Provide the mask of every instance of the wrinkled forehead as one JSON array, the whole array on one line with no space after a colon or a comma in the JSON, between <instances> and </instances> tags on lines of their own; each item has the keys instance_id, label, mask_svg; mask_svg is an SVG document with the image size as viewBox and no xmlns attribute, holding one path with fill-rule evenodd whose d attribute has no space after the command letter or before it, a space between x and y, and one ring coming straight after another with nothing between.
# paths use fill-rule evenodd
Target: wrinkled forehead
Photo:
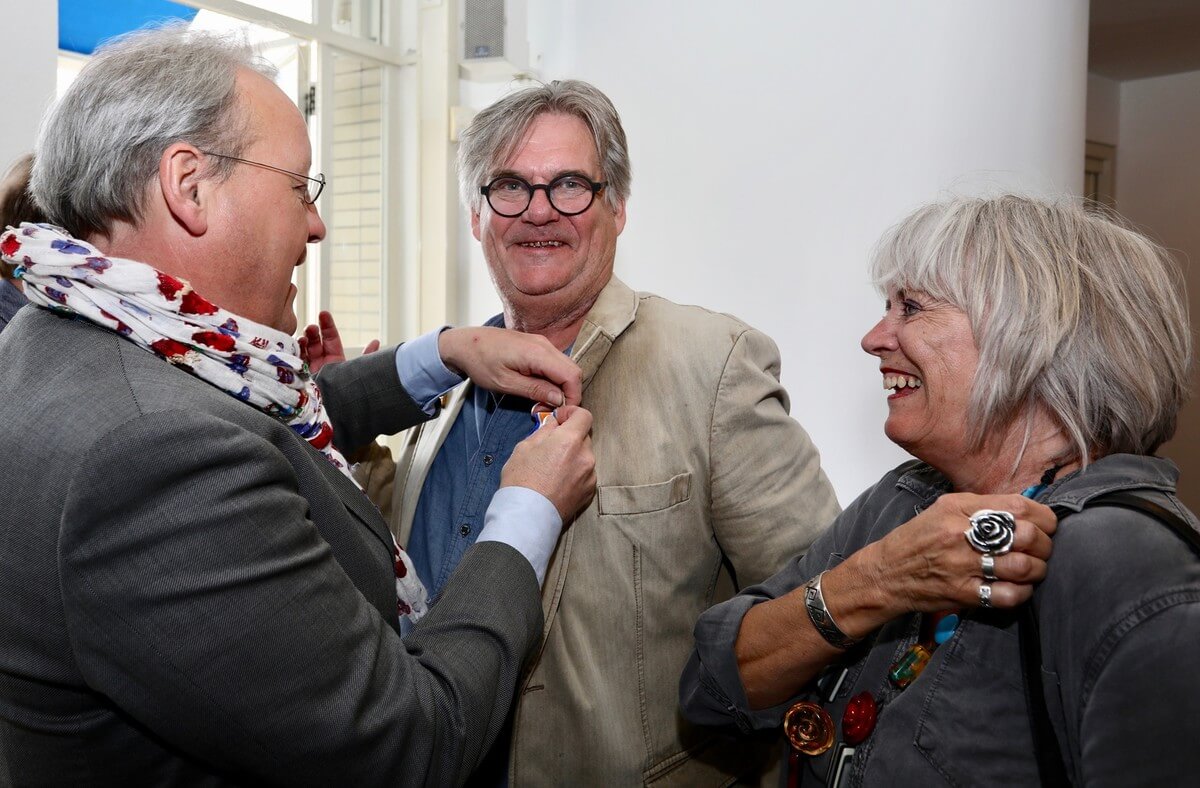
<instances>
[{"instance_id":1,"label":"wrinkled forehead","mask_svg":"<svg viewBox=\"0 0 1200 788\"><path fill-rule=\"evenodd\" d=\"M516 171L518 163L538 167L552 163L565 165L559 169L583 169L593 173L600 173L600 157L593 132L585 119L576 114L545 110L531 116L509 137L498 146L490 159L487 172L489 176L506 171Z\"/></svg>"}]
</instances>

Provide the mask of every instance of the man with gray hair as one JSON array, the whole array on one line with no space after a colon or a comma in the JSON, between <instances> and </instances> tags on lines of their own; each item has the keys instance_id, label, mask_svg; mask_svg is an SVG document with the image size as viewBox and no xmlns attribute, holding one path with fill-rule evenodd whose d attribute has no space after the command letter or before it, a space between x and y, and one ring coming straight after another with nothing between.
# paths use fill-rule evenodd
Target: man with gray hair
<instances>
[{"instance_id":1,"label":"man with gray hair","mask_svg":"<svg viewBox=\"0 0 1200 788\"><path fill-rule=\"evenodd\" d=\"M693 623L709 605L769 576L808 546L839 510L806 431L788 415L788 397L778 381L779 357L773 341L737 319L634 291L612 275L617 239L624 226L631 174L624 131L612 102L596 88L580 81L559 81L518 91L479 113L462 135L459 153L460 190L505 311L487 324L543 336L577 362L583 371L584 403L592 412L599 493L557 546L543 591L544 639L522 680L506 752L502 742L479 779L523 785L726 785L735 777L752 778L759 765L754 746L689 726L677 712L677 685L691 648ZM446 582L476 535L502 463L527 429L528 401L468 384L451 393L439 419L409 432L397 464L393 525L433 593L446 600Z\"/></svg>"},{"instance_id":2,"label":"man with gray hair","mask_svg":"<svg viewBox=\"0 0 1200 788\"><path fill-rule=\"evenodd\" d=\"M454 784L463 782L488 750L508 711L520 667L541 635L539 585L562 526L595 492L587 412L578 408L579 370L545 339L496 330L451 328L369 357L324 367L318 389L295 341L293 272L326 231L314 205L325 179L308 175L312 154L302 117L244 43L171 27L136 34L98 52L43 123L32 180L33 195L54 224L26 224L0 233L0 254L15 267L31 300L0 337L0 468L6 499L0 522L0 785L313 785ZM342 452L430 417L444 388L461 381L458 369L481 383L569 404L513 452L478 543L427 616L425 590L380 515L353 481ZM421 619L402 641L399 621ZM329 357L337 348L316 346L308 354Z\"/></svg>"}]
</instances>

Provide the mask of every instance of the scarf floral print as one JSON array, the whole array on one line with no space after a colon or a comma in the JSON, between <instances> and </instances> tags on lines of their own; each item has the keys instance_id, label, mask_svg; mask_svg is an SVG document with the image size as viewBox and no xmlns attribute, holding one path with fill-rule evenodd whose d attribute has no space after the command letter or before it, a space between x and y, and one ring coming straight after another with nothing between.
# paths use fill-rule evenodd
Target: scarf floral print
<instances>
[{"instance_id":1,"label":"scarf floral print","mask_svg":"<svg viewBox=\"0 0 1200 788\"><path fill-rule=\"evenodd\" d=\"M0 257L17 266L16 276L23 280L28 301L59 312L75 315L119 334L126 339L286 424L353 482L347 462L333 444L333 430L318 389L293 337L223 310L194 291L188 283L137 261L106 256L93 246L52 225L25 223L0 235ZM392 542L399 612L415 621L427 611L427 593L406 553Z\"/></svg>"}]
</instances>

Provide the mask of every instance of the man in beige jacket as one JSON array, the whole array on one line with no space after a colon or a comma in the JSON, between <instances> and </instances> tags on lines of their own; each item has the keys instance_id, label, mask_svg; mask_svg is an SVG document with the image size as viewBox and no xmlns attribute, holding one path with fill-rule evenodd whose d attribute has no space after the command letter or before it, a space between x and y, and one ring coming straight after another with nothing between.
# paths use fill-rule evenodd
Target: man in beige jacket
<instances>
[{"instance_id":1,"label":"man in beige jacket","mask_svg":"<svg viewBox=\"0 0 1200 788\"><path fill-rule=\"evenodd\" d=\"M788 414L788 398L778 379L780 359L774 342L737 319L634 291L613 276L616 240L623 228L631 175L624 132L612 102L586 82L562 81L518 91L479 113L462 136L459 159L461 193L505 310L488 324L544 335L583 369L583 404L593 412L598 495L565 533L549 565L543 592L545 636L521 683L507 748L501 741L480 781L516 785L723 785L735 777L752 778L761 762L753 747L685 723L677 709L677 681L691 649L691 628L701 612L739 587L761 581L807 547L840 510L808 435ZM391 524L435 596L478 531L501 468L516 441L531 431L530 403L466 385L451 392L439 418L409 432L397 464Z\"/></svg>"}]
</instances>

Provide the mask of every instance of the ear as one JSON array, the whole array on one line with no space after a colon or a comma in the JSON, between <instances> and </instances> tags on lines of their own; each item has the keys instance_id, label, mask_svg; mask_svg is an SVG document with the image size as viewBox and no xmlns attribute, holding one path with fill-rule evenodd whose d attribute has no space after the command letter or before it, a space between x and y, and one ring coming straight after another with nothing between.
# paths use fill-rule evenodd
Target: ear
<instances>
[{"instance_id":1,"label":"ear","mask_svg":"<svg viewBox=\"0 0 1200 788\"><path fill-rule=\"evenodd\" d=\"M617 235L620 235L623 230L626 221L625 200L621 199L613 210L614 221Z\"/></svg>"},{"instance_id":2,"label":"ear","mask_svg":"<svg viewBox=\"0 0 1200 788\"><path fill-rule=\"evenodd\" d=\"M480 212L477 210L471 210L471 227L473 236L477 241L480 240Z\"/></svg>"},{"instance_id":3,"label":"ear","mask_svg":"<svg viewBox=\"0 0 1200 788\"><path fill-rule=\"evenodd\" d=\"M176 142L167 148L160 159L159 174L159 186L165 204L172 217L193 236L203 235L207 231L209 218L209 187L213 181L203 178L203 155L196 147L184 142Z\"/></svg>"}]
</instances>

